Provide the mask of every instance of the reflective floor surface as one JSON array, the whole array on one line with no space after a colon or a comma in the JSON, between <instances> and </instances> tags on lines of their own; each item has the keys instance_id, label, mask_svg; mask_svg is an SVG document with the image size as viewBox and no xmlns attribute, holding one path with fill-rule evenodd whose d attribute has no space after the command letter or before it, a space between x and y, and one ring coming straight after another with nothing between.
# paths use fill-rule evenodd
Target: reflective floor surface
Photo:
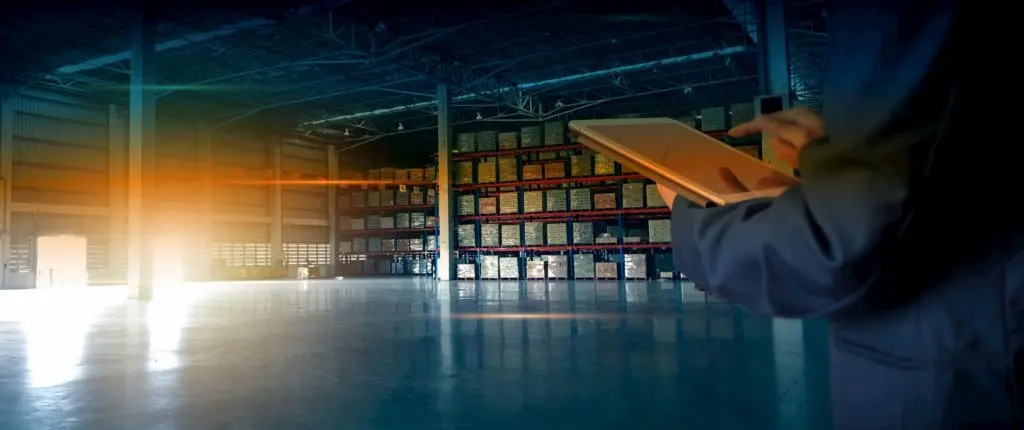
<instances>
[{"instance_id":1,"label":"reflective floor surface","mask_svg":"<svg viewBox=\"0 0 1024 430\"><path fill-rule=\"evenodd\" d=\"M395 278L330 281L194 284L162 289L150 304L125 299L123 288L93 287L59 291L0 291L0 429L489 429L830 429L823 329L819 324L778 321L750 315L722 303L708 302L690 286L670 283L456 283L439 288L429 280Z\"/></svg>"}]
</instances>

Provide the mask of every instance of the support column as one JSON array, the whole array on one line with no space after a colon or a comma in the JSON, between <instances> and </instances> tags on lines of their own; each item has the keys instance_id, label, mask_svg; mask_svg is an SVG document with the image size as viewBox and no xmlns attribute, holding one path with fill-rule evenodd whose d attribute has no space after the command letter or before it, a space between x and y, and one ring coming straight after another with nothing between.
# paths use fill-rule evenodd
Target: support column
<instances>
[{"instance_id":1,"label":"support column","mask_svg":"<svg viewBox=\"0 0 1024 430\"><path fill-rule=\"evenodd\" d=\"M768 97L759 97L756 101L756 109L759 114L787 108L791 105L790 97L791 93L790 66L784 0L765 0L759 7L758 13L759 17L760 63L760 81L761 93ZM767 136L763 136L761 147L762 158L780 170L791 173L792 167L779 164L775 154L769 145ZM776 103L770 109L765 109L773 103L766 103L767 99L781 97L781 103Z\"/></svg>"},{"instance_id":2,"label":"support column","mask_svg":"<svg viewBox=\"0 0 1024 430\"><path fill-rule=\"evenodd\" d=\"M155 95L153 89L155 83L155 43L154 18L151 7L142 2L132 27L132 50L130 84L130 115L129 122L127 220L129 271L129 297L144 300L152 299L153 273L153 258L151 222L155 208L152 202L154 197L153 184L155 165Z\"/></svg>"},{"instance_id":3,"label":"support column","mask_svg":"<svg viewBox=\"0 0 1024 430\"><path fill-rule=\"evenodd\" d=\"M339 178L339 162L337 148L333 145L328 145L326 149L327 153L328 191L328 226L330 257L328 272L328 276L337 276L338 248L338 211L337 202L338 186L336 182Z\"/></svg>"},{"instance_id":4,"label":"support column","mask_svg":"<svg viewBox=\"0 0 1024 430\"><path fill-rule=\"evenodd\" d=\"M124 135L124 119L117 105L110 105L108 117L108 191L109 225L107 252L107 273L110 281L127 281L126 264L126 253L128 244L126 230L126 219L128 182L127 140Z\"/></svg>"},{"instance_id":5,"label":"support column","mask_svg":"<svg viewBox=\"0 0 1024 430\"><path fill-rule=\"evenodd\" d=\"M438 201L437 220L439 234L437 242L439 253L437 263L437 279L446 281L453 279L455 262L455 232L452 181L452 151L451 144L453 133L451 115L451 95L449 85L441 83L437 88L438 130L437 201Z\"/></svg>"},{"instance_id":6,"label":"support column","mask_svg":"<svg viewBox=\"0 0 1024 430\"><path fill-rule=\"evenodd\" d=\"M14 281L9 269L11 250L12 191L13 165L13 118L14 112L12 99L15 95L5 88L0 88L0 183L2 196L0 203L2 210L0 214L2 225L0 232L0 257L2 257L2 282L0 288L15 286L7 284Z\"/></svg>"},{"instance_id":7,"label":"support column","mask_svg":"<svg viewBox=\"0 0 1024 430\"><path fill-rule=\"evenodd\" d=\"M197 161L199 188L198 205L200 212L197 221L197 237L195 243L197 247L197 258L192 259L196 264L192 279L203 280L213 280L211 247L213 239L212 231L213 227L213 207L212 146L208 127L205 122L200 121L197 126Z\"/></svg>"},{"instance_id":8,"label":"support column","mask_svg":"<svg viewBox=\"0 0 1024 430\"><path fill-rule=\"evenodd\" d=\"M271 261L275 269L283 268L285 260L283 249L283 192L282 181L283 177L282 173L283 165L282 145L279 139L275 138L271 146L271 163L273 174L273 181L271 193L271 216L272 220L270 228L271 248Z\"/></svg>"},{"instance_id":9,"label":"support column","mask_svg":"<svg viewBox=\"0 0 1024 430\"><path fill-rule=\"evenodd\" d=\"M763 96L756 107L758 113L769 113L773 110L789 108L791 103L790 69L784 0L766 0L759 12L759 24L762 57L761 78L762 93L771 97L781 98L781 104L778 99L769 104ZM788 404L806 405L806 384L798 380L805 377L804 322L800 320L775 318L772 322L774 375L776 379L776 393L780 396L785 395L784 401ZM779 163L768 143L768 135L762 135L762 157L779 170L792 172L792 167ZM793 420L799 421L797 414L791 413L777 416L780 428L791 428L795 426Z\"/></svg>"}]
</instances>

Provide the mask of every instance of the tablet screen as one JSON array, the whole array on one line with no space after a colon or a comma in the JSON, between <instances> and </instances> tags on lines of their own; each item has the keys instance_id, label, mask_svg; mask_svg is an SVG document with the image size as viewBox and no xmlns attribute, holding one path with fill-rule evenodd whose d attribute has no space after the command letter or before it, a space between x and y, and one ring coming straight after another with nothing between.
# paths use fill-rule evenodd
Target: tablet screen
<instances>
[{"instance_id":1,"label":"tablet screen","mask_svg":"<svg viewBox=\"0 0 1024 430\"><path fill-rule=\"evenodd\" d=\"M641 164L652 164L659 165L692 183L720 196L734 194L738 191L729 186L722 174L723 167L732 172L739 181L752 191L765 189L758 183L767 177L786 178L769 165L677 121L661 118L643 119L574 121L571 125L575 130L605 145L613 145L625 150Z\"/></svg>"}]
</instances>

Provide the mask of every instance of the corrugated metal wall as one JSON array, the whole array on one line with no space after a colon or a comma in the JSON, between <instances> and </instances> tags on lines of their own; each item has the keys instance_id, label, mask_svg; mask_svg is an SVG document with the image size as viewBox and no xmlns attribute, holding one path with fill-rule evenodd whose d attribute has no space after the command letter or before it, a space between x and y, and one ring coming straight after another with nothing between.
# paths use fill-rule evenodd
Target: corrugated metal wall
<instances>
[{"instance_id":1,"label":"corrugated metal wall","mask_svg":"<svg viewBox=\"0 0 1024 430\"><path fill-rule=\"evenodd\" d=\"M14 169L12 198L14 202L104 207L108 205L108 111L106 107L86 104L64 97L53 97L39 93L14 94L9 102L13 104L12 120Z\"/></svg>"},{"instance_id":2,"label":"corrugated metal wall","mask_svg":"<svg viewBox=\"0 0 1024 430\"><path fill-rule=\"evenodd\" d=\"M268 216L272 215L271 204L272 187L270 183L273 177L270 140L265 137L247 136L233 136L215 135L212 142L214 185L213 189L214 211L218 213L241 215Z\"/></svg>"},{"instance_id":3,"label":"corrugated metal wall","mask_svg":"<svg viewBox=\"0 0 1024 430\"><path fill-rule=\"evenodd\" d=\"M327 179L327 155L325 149L286 143L282 146L282 178L287 180L313 181ZM328 187L322 185L296 184L282 186L282 205L285 218L299 218L323 220L327 218Z\"/></svg>"},{"instance_id":4,"label":"corrugated metal wall","mask_svg":"<svg viewBox=\"0 0 1024 430\"><path fill-rule=\"evenodd\" d=\"M127 166L111 168L112 159L127 162L128 117L122 113L112 119L111 106L88 103L70 96L38 92L17 93L3 103L10 106L9 128L3 132L11 137L12 179L12 215L8 264L30 270L34 239L40 236L62 234L85 236L89 241L90 277L110 280L104 276L122 271L126 261L111 263L107 260L123 257L123 237L113 238L119 225L110 218L122 216L124 208L110 208L110 204L123 203L127 177L110 180L112 171L126 175ZM281 144L282 179L324 179L327 175L327 152L316 144L295 142L284 144L266 135L223 131L209 136L213 184L210 240L225 253L240 247L257 249L261 262L270 248L273 209L274 147ZM179 119L160 114L156 126L156 197L164 217L179 214L196 216L200 195L200 129L195 121ZM328 244L328 193L325 185L290 185L282 188L281 203L283 215L282 242L292 244Z\"/></svg>"}]
</instances>

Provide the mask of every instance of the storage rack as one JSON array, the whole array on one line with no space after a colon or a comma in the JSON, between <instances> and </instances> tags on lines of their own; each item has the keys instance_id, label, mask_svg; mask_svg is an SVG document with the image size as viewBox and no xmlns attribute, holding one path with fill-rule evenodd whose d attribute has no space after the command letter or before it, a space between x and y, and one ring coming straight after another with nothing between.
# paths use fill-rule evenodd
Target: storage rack
<instances>
[{"instance_id":1,"label":"storage rack","mask_svg":"<svg viewBox=\"0 0 1024 430\"><path fill-rule=\"evenodd\" d=\"M596 277L620 279L647 279L666 274L676 277L671 262L669 238L664 233L651 242L647 234L630 236L627 231L630 227L644 227L651 220L661 220L667 224L670 213L658 196L646 202L652 191L656 194L653 183L637 173L623 171L622 166L605 159L602 168L595 172L595 155L579 144L568 141L564 122L549 123L520 129L513 142L511 132L500 133L505 137L496 149L493 141L494 131L458 134L456 141L457 153L452 156L457 178L453 187L457 204L458 235L457 261L460 279L513 279L503 271L515 272L515 279L539 278L541 270L548 279L592 279ZM545 238L543 244L527 243L527 225L537 228L537 222L546 233L552 224L565 226L564 241ZM516 201L514 213L504 213L491 199L509 196L514 192ZM553 276L550 264L547 268L537 259L547 259L551 256L564 256L565 267ZM577 188L589 190L588 202L584 208L575 207L570 197ZM547 191L563 190L565 207L552 210ZM535 204L528 212L525 203L527 192L543 192L543 201L539 210ZM595 194L614 195L613 207L595 208ZM638 185L629 185L633 207L624 207L623 200L626 184L639 184L639 208L636 202ZM488 133L486 148L477 147L472 136ZM603 227L615 233L597 240L594 226ZM615 267L612 272L593 269L597 263L613 263ZM562 164L552 175L543 171L549 164ZM577 270L576 256L590 256L592 264L583 257ZM481 199L488 199L488 211L481 211ZM515 176L501 171L514 165ZM537 177L537 164L542 164L542 177ZM499 261L497 274L493 269L495 256ZM472 199L472 214L468 213L468 198ZM466 239L470 224L474 238ZM508 242L504 229L512 229ZM527 166L534 166L531 174L526 174ZM500 225L495 239L495 224ZM579 161L574 169L573 156ZM514 164L508 161L509 157L516 158ZM588 234L584 225L592 226Z\"/></svg>"},{"instance_id":2,"label":"storage rack","mask_svg":"<svg viewBox=\"0 0 1024 430\"><path fill-rule=\"evenodd\" d=\"M366 185L340 185L338 190L339 200L339 237L338 268L343 275L434 275L437 256L437 194L434 166L421 169L375 169L368 172L348 172L343 175L344 179L355 181L367 179L373 183ZM410 198L410 202L384 201L379 197L374 201L371 195L376 192L380 196L390 193L396 196L405 191ZM367 225L367 221L376 216L382 220L389 219L393 221L380 225ZM421 193L417 199L412 196Z\"/></svg>"}]
</instances>

